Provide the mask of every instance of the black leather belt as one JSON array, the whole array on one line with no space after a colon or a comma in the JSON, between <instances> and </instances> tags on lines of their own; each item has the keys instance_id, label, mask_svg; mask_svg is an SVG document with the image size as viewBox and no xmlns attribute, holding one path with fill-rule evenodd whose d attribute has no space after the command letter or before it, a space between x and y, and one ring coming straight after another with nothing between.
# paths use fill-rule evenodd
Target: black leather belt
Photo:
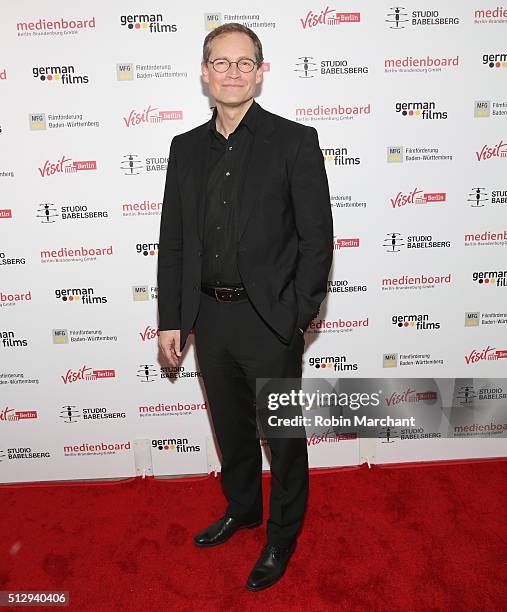
<instances>
[{"instance_id":1,"label":"black leather belt","mask_svg":"<svg viewBox=\"0 0 507 612\"><path fill-rule=\"evenodd\" d=\"M208 285L201 285L202 292L214 298L219 302L234 302L247 299L247 293L245 287L216 287Z\"/></svg>"}]
</instances>

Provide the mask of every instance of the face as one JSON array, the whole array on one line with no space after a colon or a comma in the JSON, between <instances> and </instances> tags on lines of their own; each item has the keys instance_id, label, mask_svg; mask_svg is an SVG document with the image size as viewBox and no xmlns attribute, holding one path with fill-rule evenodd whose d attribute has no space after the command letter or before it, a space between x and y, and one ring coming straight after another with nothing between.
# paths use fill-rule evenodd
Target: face
<instances>
[{"instance_id":1,"label":"face","mask_svg":"<svg viewBox=\"0 0 507 612\"><path fill-rule=\"evenodd\" d=\"M232 64L225 73L216 72L210 63L201 65L203 80L208 83L211 96L219 103L229 106L239 106L251 99L254 95L256 85L262 81L262 67L256 67L249 73L240 72L236 64ZM238 32L234 32L219 36L211 42L210 61L220 58L225 58L231 61L237 61L243 58L255 59L255 48L252 40L245 34Z\"/></svg>"}]
</instances>

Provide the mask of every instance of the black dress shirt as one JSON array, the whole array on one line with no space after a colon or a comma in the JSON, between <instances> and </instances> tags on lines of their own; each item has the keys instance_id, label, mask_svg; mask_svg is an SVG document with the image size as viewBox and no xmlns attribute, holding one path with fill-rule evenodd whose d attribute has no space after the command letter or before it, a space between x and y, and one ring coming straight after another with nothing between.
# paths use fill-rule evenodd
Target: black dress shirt
<instances>
[{"instance_id":1,"label":"black dress shirt","mask_svg":"<svg viewBox=\"0 0 507 612\"><path fill-rule=\"evenodd\" d=\"M242 283L237 266L237 255L236 232L239 217L240 195L250 157L255 131L258 106L254 100L236 128L227 139L216 130L216 107L209 124L209 156L206 195L203 243L202 283L207 285L222 286L238 286Z\"/></svg>"}]
</instances>

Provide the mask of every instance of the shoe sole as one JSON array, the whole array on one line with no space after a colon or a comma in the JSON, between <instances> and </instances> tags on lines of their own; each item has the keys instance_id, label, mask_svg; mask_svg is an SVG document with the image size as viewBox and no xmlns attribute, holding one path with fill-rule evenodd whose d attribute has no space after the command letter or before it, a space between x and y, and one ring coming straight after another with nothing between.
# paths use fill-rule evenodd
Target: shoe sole
<instances>
[{"instance_id":1,"label":"shoe sole","mask_svg":"<svg viewBox=\"0 0 507 612\"><path fill-rule=\"evenodd\" d=\"M262 520L254 523L247 525L242 526L235 530L234 532L224 539L218 542L210 543L198 543L194 540L195 545L201 548L205 548L217 546L222 544L226 542L231 538L239 531L243 529L252 529L258 527L262 525Z\"/></svg>"}]
</instances>

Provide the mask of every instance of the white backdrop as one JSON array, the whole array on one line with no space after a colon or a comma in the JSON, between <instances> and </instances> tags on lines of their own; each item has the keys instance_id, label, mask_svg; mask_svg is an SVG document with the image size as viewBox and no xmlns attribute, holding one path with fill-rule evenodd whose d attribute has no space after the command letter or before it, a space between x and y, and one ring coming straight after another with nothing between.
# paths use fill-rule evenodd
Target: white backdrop
<instances>
[{"instance_id":1,"label":"white backdrop","mask_svg":"<svg viewBox=\"0 0 507 612\"><path fill-rule=\"evenodd\" d=\"M71 3L53 0L44 3L22 0L4 6L0 30L0 482L118 477L139 474L194 474L218 468L204 393L190 338L178 372L165 368L157 351L156 256L165 167L171 138L209 119L211 105L199 77L202 42L210 27L236 20L254 29L263 41L267 72L257 101L266 109L317 128L330 183L336 247L327 300L306 334L305 377L400 377L399 402L408 404L436 378L455 377L459 386L505 399L507 328L507 175L507 11L493 2L415 2L394 9L391 2L279 3L194 2L184 6L160 1ZM312 467L507 455L504 438L403 439L399 431L373 440L308 439Z\"/></svg>"}]
</instances>

